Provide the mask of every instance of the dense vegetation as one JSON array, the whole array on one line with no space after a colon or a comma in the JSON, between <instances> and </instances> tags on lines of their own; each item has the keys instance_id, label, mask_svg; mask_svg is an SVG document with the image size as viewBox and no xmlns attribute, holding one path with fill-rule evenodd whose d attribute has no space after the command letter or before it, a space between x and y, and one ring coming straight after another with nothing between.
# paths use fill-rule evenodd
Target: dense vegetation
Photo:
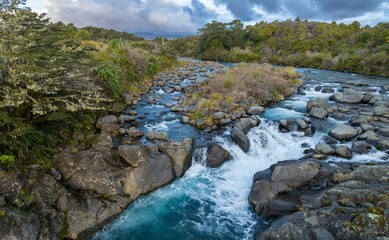
<instances>
[{"instance_id":1,"label":"dense vegetation","mask_svg":"<svg viewBox=\"0 0 389 240\"><path fill-rule=\"evenodd\" d=\"M93 139L95 131L94 124L96 117L109 111L121 111L124 105L117 100L124 96L135 95L144 90L155 73L173 64L173 60L166 56L165 52L164 38L149 42L141 41L133 35L91 27L78 29L71 24L51 23L46 18L24 7L26 1L20 0L0 1L0 162L0 166L11 168L14 163L21 165L36 163L42 165L46 168L50 168L52 155L55 151L55 146L61 143L86 144Z\"/></svg>"},{"instance_id":2,"label":"dense vegetation","mask_svg":"<svg viewBox=\"0 0 389 240\"><path fill-rule=\"evenodd\" d=\"M199 30L197 36L174 40L174 44L180 55L199 58L208 60L229 61L239 62L243 61L250 62L257 61L266 62L271 64L319 68L389 76L389 23L381 23L373 27L367 26L363 27L356 21L350 24L344 24L302 21L298 18L294 21L289 20L281 22L277 21L271 23L261 22L244 28L242 23L238 20L228 23L212 22L207 24Z\"/></svg>"}]
</instances>

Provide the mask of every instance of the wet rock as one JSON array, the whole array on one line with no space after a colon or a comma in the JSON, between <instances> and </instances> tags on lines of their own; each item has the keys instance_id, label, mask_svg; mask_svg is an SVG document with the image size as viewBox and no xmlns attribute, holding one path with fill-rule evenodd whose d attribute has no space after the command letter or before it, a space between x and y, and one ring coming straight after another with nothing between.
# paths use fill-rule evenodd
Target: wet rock
<instances>
[{"instance_id":1,"label":"wet rock","mask_svg":"<svg viewBox=\"0 0 389 240\"><path fill-rule=\"evenodd\" d=\"M308 101L306 108L308 112L315 107L321 108L322 109L326 109L330 107L328 100L324 98L313 98Z\"/></svg>"},{"instance_id":2,"label":"wet rock","mask_svg":"<svg viewBox=\"0 0 389 240\"><path fill-rule=\"evenodd\" d=\"M165 88L164 91L167 93L173 93L174 92L174 88L168 87L169 88Z\"/></svg>"},{"instance_id":3,"label":"wet rock","mask_svg":"<svg viewBox=\"0 0 389 240\"><path fill-rule=\"evenodd\" d=\"M333 88L329 87L325 87L320 91L323 93L334 93L335 91Z\"/></svg>"},{"instance_id":4,"label":"wet rock","mask_svg":"<svg viewBox=\"0 0 389 240\"><path fill-rule=\"evenodd\" d=\"M288 132L294 130L296 125L295 126L295 122L290 120L280 120L279 124L279 128L281 131L282 132Z\"/></svg>"},{"instance_id":5,"label":"wet rock","mask_svg":"<svg viewBox=\"0 0 389 240\"><path fill-rule=\"evenodd\" d=\"M335 118L333 119L342 120L346 120L348 116L347 115L347 114L336 111L337 112L333 112L331 115L331 117Z\"/></svg>"},{"instance_id":6,"label":"wet rock","mask_svg":"<svg viewBox=\"0 0 389 240\"><path fill-rule=\"evenodd\" d=\"M320 91L323 87L321 86L317 86L313 89L316 91Z\"/></svg>"},{"instance_id":7,"label":"wet rock","mask_svg":"<svg viewBox=\"0 0 389 240\"><path fill-rule=\"evenodd\" d=\"M380 88L386 91L389 91L389 84L385 84L387 85L384 85Z\"/></svg>"},{"instance_id":8,"label":"wet rock","mask_svg":"<svg viewBox=\"0 0 389 240\"><path fill-rule=\"evenodd\" d=\"M171 160L173 165L173 169L176 177L178 178L182 177L191 164L192 157L193 145L194 141L192 139L186 138L185 140L179 141L160 142L158 145L159 150L164 154L168 156Z\"/></svg>"},{"instance_id":9,"label":"wet rock","mask_svg":"<svg viewBox=\"0 0 389 240\"><path fill-rule=\"evenodd\" d=\"M377 116L389 116L389 108L387 107L381 106L377 106L379 107L374 107L372 110L373 114Z\"/></svg>"},{"instance_id":10,"label":"wet rock","mask_svg":"<svg viewBox=\"0 0 389 240\"><path fill-rule=\"evenodd\" d=\"M330 145L324 143L320 143L316 145L315 148L316 153L327 155L331 155L335 154L335 149L330 146Z\"/></svg>"},{"instance_id":11,"label":"wet rock","mask_svg":"<svg viewBox=\"0 0 389 240\"><path fill-rule=\"evenodd\" d=\"M240 129L243 133L247 134L252 128L259 125L260 121L258 119L254 118L240 118L235 125L236 128Z\"/></svg>"},{"instance_id":12,"label":"wet rock","mask_svg":"<svg viewBox=\"0 0 389 240\"><path fill-rule=\"evenodd\" d=\"M134 116L126 115L120 115L118 119L119 121L123 123L126 122L135 121L135 117Z\"/></svg>"},{"instance_id":13,"label":"wet rock","mask_svg":"<svg viewBox=\"0 0 389 240\"><path fill-rule=\"evenodd\" d=\"M310 115L315 118L322 119L327 118L329 114L328 113L327 111L321 108L317 107L313 107L309 112Z\"/></svg>"},{"instance_id":14,"label":"wet rock","mask_svg":"<svg viewBox=\"0 0 389 240\"><path fill-rule=\"evenodd\" d=\"M120 145L118 149L119 156L123 157L127 163L129 163L132 167L137 168L141 162L143 162L147 160L149 156L147 150L143 147L135 145Z\"/></svg>"},{"instance_id":15,"label":"wet rock","mask_svg":"<svg viewBox=\"0 0 389 240\"><path fill-rule=\"evenodd\" d=\"M129 137L135 138L139 138L143 136L144 134L141 130L135 127L131 127L130 129L126 129L126 132Z\"/></svg>"},{"instance_id":16,"label":"wet rock","mask_svg":"<svg viewBox=\"0 0 389 240\"><path fill-rule=\"evenodd\" d=\"M252 106L247 110L247 114L252 115L259 115L264 112L264 108L261 106Z\"/></svg>"},{"instance_id":17,"label":"wet rock","mask_svg":"<svg viewBox=\"0 0 389 240\"><path fill-rule=\"evenodd\" d=\"M363 101L364 97L364 93L362 92L337 92L330 97L331 100L341 103L360 103Z\"/></svg>"},{"instance_id":18,"label":"wet rock","mask_svg":"<svg viewBox=\"0 0 389 240\"><path fill-rule=\"evenodd\" d=\"M168 136L167 132L151 131L146 133L146 138L149 140L155 140L166 141L168 140Z\"/></svg>"},{"instance_id":19,"label":"wet rock","mask_svg":"<svg viewBox=\"0 0 389 240\"><path fill-rule=\"evenodd\" d=\"M374 132L370 130L369 130L364 133L358 136L358 139L361 140L366 140L370 138L372 139L377 137L377 134Z\"/></svg>"},{"instance_id":20,"label":"wet rock","mask_svg":"<svg viewBox=\"0 0 389 240\"><path fill-rule=\"evenodd\" d=\"M250 147L250 142L248 138L244 133L243 131L236 127L234 127L231 134L232 141L240 147L244 152L248 152Z\"/></svg>"},{"instance_id":21,"label":"wet rock","mask_svg":"<svg viewBox=\"0 0 389 240\"><path fill-rule=\"evenodd\" d=\"M364 141L354 141L352 145L352 151L359 154L365 154L369 153L370 148L371 150L371 145Z\"/></svg>"},{"instance_id":22,"label":"wet rock","mask_svg":"<svg viewBox=\"0 0 389 240\"><path fill-rule=\"evenodd\" d=\"M207 166L217 168L215 167L220 167L222 164L228 160L229 160L230 156L229 152L227 151L221 146L217 143L210 143L208 144L207 153Z\"/></svg>"},{"instance_id":23,"label":"wet rock","mask_svg":"<svg viewBox=\"0 0 389 240\"><path fill-rule=\"evenodd\" d=\"M338 146L336 149L336 155L342 157L342 158L351 159L353 155L351 149L349 147L342 145L343 146Z\"/></svg>"},{"instance_id":24,"label":"wet rock","mask_svg":"<svg viewBox=\"0 0 389 240\"><path fill-rule=\"evenodd\" d=\"M308 128L308 126L307 122L306 122L302 119L297 119L296 122L297 125L300 130L304 130L304 129Z\"/></svg>"},{"instance_id":25,"label":"wet rock","mask_svg":"<svg viewBox=\"0 0 389 240\"><path fill-rule=\"evenodd\" d=\"M382 101L383 100L382 97L379 96L375 96L371 98L368 103L374 105L377 103Z\"/></svg>"},{"instance_id":26,"label":"wet rock","mask_svg":"<svg viewBox=\"0 0 389 240\"><path fill-rule=\"evenodd\" d=\"M102 131L102 132L106 132L110 133L118 130L119 128L118 119L116 116L112 115L108 115L97 120L96 127Z\"/></svg>"},{"instance_id":27,"label":"wet rock","mask_svg":"<svg viewBox=\"0 0 389 240\"><path fill-rule=\"evenodd\" d=\"M319 160L323 160L327 158L327 155L319 153L316 153L312 155L312 158L315 159Z\"/></svg>"},{"instance_id":28,"label":"wet rock","mask_svg":"<svg viewBox=\"0 0 389 240\"><path fill-rule=\"evenodd\" d=\"M180 106L176 105L177 106L173 106L171 109L172 112L184 112L184 108Z\"/></svg>"},{"instance_id":29,"label":"wet rock","mask_svg":"<svg viewBox=\"0 0 389 240\"><path fill-rule=\"evenodd\" d=\"M330 135L336 139L341 141L344 140L350 140L354 138L354 137L358 135L358 130L352 127L345 124L340 124L342 125L339 125L335 128L331 130L330 131Z\"/></svg>"},{"instance_id":30,"label":"wet rock","mask_svg":"<svg viewBox=\"0 0 389 240\"><path fill-rule=\"evenodd\" d=\"M154 104L155 103L155 99L151 96L148 96L147 99L147 103L150 104Z\"/></svg>"}]
</instances>

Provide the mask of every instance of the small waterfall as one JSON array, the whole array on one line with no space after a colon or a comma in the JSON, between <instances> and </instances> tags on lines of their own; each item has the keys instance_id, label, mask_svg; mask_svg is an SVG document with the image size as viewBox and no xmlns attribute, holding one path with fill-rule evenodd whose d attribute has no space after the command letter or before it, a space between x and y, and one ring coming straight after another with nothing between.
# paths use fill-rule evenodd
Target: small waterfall
<instances>
[{"instance_id":1,"label":"small waterfall","mask_svg":"<svg viewBox=\"0 0 389 240\"><path fill-rule=\"evenodd\" d=\"M296 159L303 156L303 149L300 145L304 143L314 146L320 139L322 134L319 133L312 137L305 137L299 133L279 133L278 124L271 122L265 122L262 118L262 124L258 127L252 129L248 134L251 145L250 151L246 154L237 146L230 141L228 136L218 137L214 139L230 152L232 159L219 168L205 168L206 151L205 147L198 148L193 157L193 165L186 173L184 177L167 186L139 199L126 210L122 215L96 235L94 239L98 240L107 239L131 239L135 240L162 239L240 239L252 239L256 228L266 228L266 223L260 221L250 208L247 199L251 186L253 176L256 172L267 168L271 165L281 160Z\"/></svg>"}]
</instances>

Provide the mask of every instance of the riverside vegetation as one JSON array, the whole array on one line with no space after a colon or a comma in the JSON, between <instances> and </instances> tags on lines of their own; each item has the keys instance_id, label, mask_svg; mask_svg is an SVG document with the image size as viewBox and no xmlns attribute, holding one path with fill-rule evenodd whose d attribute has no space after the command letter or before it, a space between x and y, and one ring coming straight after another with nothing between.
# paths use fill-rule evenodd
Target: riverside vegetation
<instances>
[{"instance_id":1,"label":"riverside vegetation","mask_svg":"<svg viewBox=\"0 0 389 240\"><path fill-rule=\"evenodd\" d=\"M317 49L315 38L297 54L290 43L283 49L278 41L288 30L283 25L303 24L311 31L322 24L297 21L293 24L289 21L271 26L267 33L253 34L266 28L267 24L244 28L238 20L228 24L212 22L201 29L198 36L171 41L162 38L146 41L128 33L94 27L78 28L71 24L52 23L46 18L24 7L26 0L12 0L0 2L0 146L0 237L6 239L80 239L89 237L114 217L139 196L165 185L184 174L190 165L194 146L193 138L169 142L166 133L148 132L145 137L155 145L144 145L140 140L144 133L137 128L137 112L133 110L116 117L128 105L135 107L142 95L157 84L173 91L186 92L186 97L181 106L173 106L189 116L188 121L200 128L211 130L241 118L235 139L238 145L248 150L244 134L251 128L259 124L258 119L249 116L261 113L264 105L282 100L294 92L299 85L298 77L292 68L280 68L267 65L242 64L229 70L217 63L181 63L175 60L175 52L205 59L240 61L267 61L274 64L298 65L322 67L325 62L330 64L326 68L357 71L355 64L363 63L363 72L387 75L387 55L383 54L387 49L387 24L380 24L373 28L360 28L357 23L349 25L334 24L342 34L336 36L343 41L336 49L326 50L333 42L322 41L323 47ZM218 155L227 161L229 154L217 145L211 144L214 162L208 166L220 166ZM183 78L193 78L198 84L183 89L179 85ZM355 40L362 51L339 50ZM270 35L276 37L272 42L262 41ZM200 73L205 75L206 79L195 77ZM217 34L213 31L214 25L218 28ZM209 72L218 72L208 78ZM172 68L168 73L159 73Z\"/></svg>"},{"instance_id":2,"label":"riverside vegetation","mask_svg":"<svg viewBox=\"0 0 389 240\"><path fill-rule=\"evenodd\" d=\"M296 18L294 21L290 20L279 22L260 22L252 26L244 26L238 19L228 23L223 23L214 21L207 24L202 28L198 30L198 35L174 40L174 44L180 55L193 57L207 60L243 62L252 62L259 61L277 65L308 67L389 76L389 23L385 22L380 23L373 27L369 26L362 26L356 21L350 24L338 23L334 22L330 23L305 21Z\"/></svg>"}]
</instances>

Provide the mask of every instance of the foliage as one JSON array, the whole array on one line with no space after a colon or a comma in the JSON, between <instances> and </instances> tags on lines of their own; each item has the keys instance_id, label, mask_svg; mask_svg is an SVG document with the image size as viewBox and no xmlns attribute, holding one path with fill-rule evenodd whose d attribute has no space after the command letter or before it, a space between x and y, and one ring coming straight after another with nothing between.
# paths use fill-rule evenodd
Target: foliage
<instances>
[{"instance_id":1,"label":"foliage","mask_svg":"<svg viewBox=\"0 0 389 240\"><path fill-rule=\"evenodd\" d=\"M12 155L0 155L0 164L8 170L12 168L15 161L15 157Z\"/></svg>"},{"instance_id":2,"label":"foliage","mask_svg":"<svg viewBox=\"0 0 389 240\"><path fill-rule=\"evenodd\" d=\"M344 24L302 21L298 18L294 21L289 20L281 22L277 21L271 23L261 22L245 28L236 20L230 23L222 23L214 21L207 24L199 30L197 36L180 39L173 41L175 48L181 56L197 57L206 60L255 62L259 61L279 65L285 65L320 68L372 74L389 75L389 23L380 23L373 27L367 26L363 27L356 21L350 24ZM191 51L185 50L190 46Z\"/></svg>"},{"instance_id":3,"label":"foliage","mask_svg":"<svg viewBox=\"0 0 389 240\"><path fill-rule=\"evenodd\" d=\"M140 41L144 40L143 38L135 36L136 35L125 32L119 32L115 30L111 29L107 29L96 27L91 26L87 26L80 29L79 31L83 31L83 32L88 34L90 40L99 41L108 41L116 39L120 39L124 41Z\"/></svg>"}]
</instances>

